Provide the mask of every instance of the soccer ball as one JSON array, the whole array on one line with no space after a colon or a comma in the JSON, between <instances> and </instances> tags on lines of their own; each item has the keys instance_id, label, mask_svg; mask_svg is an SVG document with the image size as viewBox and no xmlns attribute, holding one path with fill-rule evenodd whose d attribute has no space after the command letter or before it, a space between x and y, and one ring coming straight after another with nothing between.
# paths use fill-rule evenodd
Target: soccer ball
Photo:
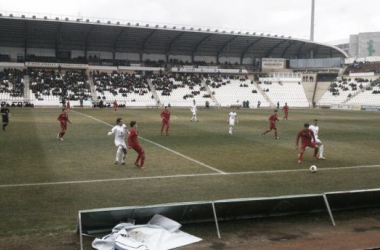
<instances>
[{"instance_id":1,"label":"soccer ball","mask_svg":"<svg viewBox=\"0 0 380 250\"><path fill-rule=\"evenodd\" d=\"M313 164L310 168L310 172L314 173L317 172L317 167L314 165Z\"/></svg>"}]
</instances>

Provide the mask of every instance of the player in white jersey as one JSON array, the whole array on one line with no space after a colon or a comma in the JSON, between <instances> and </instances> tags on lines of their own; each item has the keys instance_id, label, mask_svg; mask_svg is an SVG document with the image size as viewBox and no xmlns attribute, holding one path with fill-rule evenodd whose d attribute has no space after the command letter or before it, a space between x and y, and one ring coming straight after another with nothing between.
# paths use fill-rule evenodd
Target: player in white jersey
<instances>
[{"instance_id":1,"label":"player in white jersey","mask_svg":"<svg viewBox=\"0 0 380 250\"><path fill-rule=\"evenodd\" d=\"M324 160L325 160L325 157L323 156L324 150L324 146L319 138L318 134L319 132L318 120L316 119L314 119L313 124L309 126L309 129L313 131L315 138L316 141L314 142L318 145L319 149L319 159Z\"/></svg>"},{"instance_id":2,"label":"player in white jersey","mask_svg":"<svg viewBox=\"0 0 380 250\"><path fill-rule=\"evenodd\" d=\"M190 109L192 113L192 116L191 121L195 120L197 123L198 121L196 114L197 116L197 110L195 102L195 99L193 102L193 107L192 105Z\"/></svg>"},{"instance_id":3,"label":"player in white jersey","mask_svg":"<svg viewBox=\"0 0 380 250\"><path fill-rule=\"evenodd\" d=\"M117 123L108 134L108 136L115 134L115 138L114 142L117 149L115 160L115 164L118 164L120 157L122 153L122 165L125 165L125 163L127 152L127 147L125 141L125 135L128 134L128 131L122 119L123 118L117 118L116 123Z\"/></svg>"},{"instance_id":4,"label":"player in white jersey","mask_svg":"<svg viewBox=\"0 0 380 250\"><path fill-rule=\"evenodd\" d=\"M237 123L238 122L237 119L237 115L236 111L231 111L229 114L229 134L233 134L233 130L235 123L235 119Z\"/></svg>"}]
</instances>

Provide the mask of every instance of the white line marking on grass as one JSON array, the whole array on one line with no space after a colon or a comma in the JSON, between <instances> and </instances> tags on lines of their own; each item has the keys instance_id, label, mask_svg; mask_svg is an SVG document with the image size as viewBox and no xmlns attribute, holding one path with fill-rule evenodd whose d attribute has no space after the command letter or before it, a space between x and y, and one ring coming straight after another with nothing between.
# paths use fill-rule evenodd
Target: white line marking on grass
<instances>
[{"instance_id":1,"label":"white line marking on grass","mask_svg":"<svg viewBox=\"0 0 380 250\"><path fill-rule=\"evenodd\" d=\"M224 172L216 168L210 166L206 164L194 159L180 153L176 151L166 147L162 145L139 136L139 138L150 143L168 151L180 156L186 159L196 163L207 168L208 168L221 174L226 174L226 172ZM94 117L77 111L71 110L74 112L80 114L97 121L111 127L113 127L114 126Z\"/></svg>"},{"instance_id":2,"label":"white line marking on grass","mask_svg":"<svg viewBox=\"0 0 380 250\"><path fill-rule=\"evenodd\" d=\"M77 181L73 181L51 182L35 183L17 184L8 184L0 185L0 188L25 187L32 186L50 186L55 185L78 184L96 183L105 182L125 181L136 180L145 180L160 179L179 178L198 177L217 176L240 175L244 175L251 174L249 175L264 174L291 173L292 172L308 172L308 169L292 169L290 170L255 171L239 172L235 172L222 174L218 173L191 174L183 175L171 175L161 176L139 177L118 178L110 179L87 180ZM369 165L365 166L356 166L340 167L320 168L319 171L343 170L350 169L373 168L379 168L380 165Z\"/></svg>"}]
</instances>

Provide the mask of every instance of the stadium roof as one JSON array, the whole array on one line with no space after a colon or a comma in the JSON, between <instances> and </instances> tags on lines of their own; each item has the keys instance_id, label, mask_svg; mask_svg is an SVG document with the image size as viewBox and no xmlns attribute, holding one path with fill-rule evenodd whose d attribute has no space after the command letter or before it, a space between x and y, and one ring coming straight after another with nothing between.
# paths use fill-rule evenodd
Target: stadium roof
<instances>
[{"instance_id":1,"label":"stadium roof","mask_svg":"<svg viewBox=\"0 0 380 250\"><path fill-rule=\"evenodd\" d=\"M0 16L0 47L50 48L59 51L79 50L92 51L103 51L154 54L206 56L250 58L263 58L267 57L278 58L307 58L310 51L314 50L314 58L348 57L346 53L335 46L281 36L274 36L264 33L258 34L254 33L217 30L154 25L133 23L123 23L78 19L74 20L64 19L50 19L46 17L26 17L4 16Z\"/></svg>"}]
</instances>

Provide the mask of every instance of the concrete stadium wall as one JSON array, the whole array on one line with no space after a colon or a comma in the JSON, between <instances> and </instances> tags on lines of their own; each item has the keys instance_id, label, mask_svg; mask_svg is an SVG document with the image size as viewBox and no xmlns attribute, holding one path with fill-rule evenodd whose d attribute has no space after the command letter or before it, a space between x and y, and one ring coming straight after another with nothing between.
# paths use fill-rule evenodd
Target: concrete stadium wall
<instances>
[{"instance_id":1,"label":"concrete stadium wall","mask_svg":"<svg viewBox=\"0 0 380 250\"><path fill-rule=\"evenodd\" d=\"M210 62L216 63L216 57L212 56L195 56L194 59L194 61L205 61L207 63L212 63Z\"/></svg>"},{"instance_id":2,"label":"concrete stadium wall","mask_svg":"<svg viewBox=\"0 0 380 250\"><path fill-rule=\"evenodd\" d=\"M104 51L88 51L87 54L88 58L91 55L92 56L96 55L98 58L103 59L113 59L113 54L112 52Z\"/></svg>"},{"instance_id":3,"label":"concrete stadium wall","mask_svg":"<svg viewBox=\"0 0 380 250\"><path fill-rule=\"evenodd\" d=\"M84 57L85 55L85 51L81 50L72 50L71 53L71 58Z\"/></svg>"},{"instance_id":4,"label":"concrete stadium wall","mask_svg":"<svg viewBox=\"0 0 380 250\"><path fill-rule=\"evenodd\" d=\"M34 48L28 48L27 50L27 54L33 54L37 56L56 57L55 56L55 51L54 49L50 49Z\"/></svg>"},{"instance_id":5,"label":"concrete stadium wall","mask_svg":"<svg viewBox=\"0 0 380 250\"><path fill-rule=\"evenodd\" d=\"M172 59L174 59L185 62L187 61L190 62L191 60L191 56L187 55L169 55L169 60Z\"/></svg>"},{"instance_id":6,"label":"concrete stadium wall","mask_svg":"<svg viewBox=\"0 0 380 250\"><path fill-rule=\"evenodd\" d=\"M157 61L161 60L166 61L166 55L162 54L143 54L142 59L144 61L148 59L148 60Z\"/></svg>"},{"instance_id":7,"label":"concrete stadium wall","mask_svg":"<svg viewBox=\"0 0 380 250\"><path fill-rule=\"evenodd\" d=\"M226 62L229 63L233 64L237 63L240 64L240 58L236 57L220 57L219 60L220 63L222 64Z\"/></svg>"},{"instance_id":8,"label":"concrete stadium wall","mask_svg":"<svg viewBox=\"0 0 380 250\"><path fill-rule=\"evenodd\" d=\"M115 58L118 60L122 60L139 61L140 59L140 55L137 53L124 53L118 52L115 54Z\"/></svg>"},{"instance_id":9,"label":"concrete stadium wall","mask_svg":"<svg viewBox=\"0 0 380 250\"><path fill-rule=\"evenodd\" d=\"M16 60L18 55L23 56L24 56L24 49L22 48L5 47L0 47L0 54L10 55L11 60Z\"/></svg>"}]
</instances>

